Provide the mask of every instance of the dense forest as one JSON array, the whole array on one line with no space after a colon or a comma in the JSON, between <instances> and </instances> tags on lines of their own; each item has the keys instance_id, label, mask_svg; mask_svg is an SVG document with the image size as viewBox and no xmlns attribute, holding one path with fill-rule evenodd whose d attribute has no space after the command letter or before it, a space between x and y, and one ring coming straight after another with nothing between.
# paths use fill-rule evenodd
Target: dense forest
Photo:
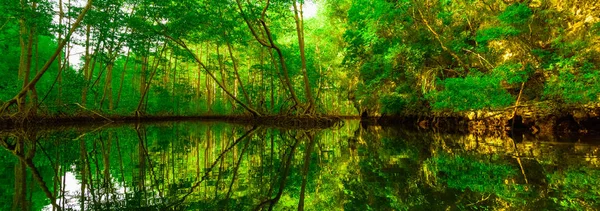
<instances>
[{"instance_id":1,"label":"dense forest","mask_svg":"<svg viewBox=\"0 0 600 211\"><path fill-rule=\"evenodd\" d=\"M599 74L600 2L593 0L457 0L307 0L187 0L171 1L149 0L17 0L1 2L0 7L0 48L3 54L0 58L0 111L3 115L40 116L101 114L117 116L136 115L253 115L402 115L429 112L450 112L510 110L524 104L547 111L559 107L596 107L600 91Z\"/></svg>"},{"instance_id":2,"label":"dense forest","mask_svg":"<svg viewBox=\"0 0 600 211\"><path fill-rule=\"evenodd\" d=\"M0 190L0 210L391 210L596 210L600 203L600 1L596 0L0 0Z\"/></svg>"}]
</instances>

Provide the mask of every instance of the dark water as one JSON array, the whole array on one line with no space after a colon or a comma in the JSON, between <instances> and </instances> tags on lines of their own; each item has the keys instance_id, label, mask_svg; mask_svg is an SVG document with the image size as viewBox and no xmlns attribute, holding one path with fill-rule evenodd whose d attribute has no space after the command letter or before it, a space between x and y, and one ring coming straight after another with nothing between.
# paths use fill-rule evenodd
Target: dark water
<instances>
[{"instance_id":1,"label":"dark water","mask_svg":"<svg viewBox=\"0 0 600 211\"><path fill-rule=\"evenodd\" d=\"M38 131L22 129L2 132L0 138L0 210L87 210L366 210L594 210L600 207L600 169L598 157L600 146L593 141L580 142L576 140L564 141L555 137L521 138L515 143L512 139L443 134L373 127L366 129L351 121L341 128L325 130L287 130L215 123L173 123L111 126Z\"/></svg>"}]
</instances>

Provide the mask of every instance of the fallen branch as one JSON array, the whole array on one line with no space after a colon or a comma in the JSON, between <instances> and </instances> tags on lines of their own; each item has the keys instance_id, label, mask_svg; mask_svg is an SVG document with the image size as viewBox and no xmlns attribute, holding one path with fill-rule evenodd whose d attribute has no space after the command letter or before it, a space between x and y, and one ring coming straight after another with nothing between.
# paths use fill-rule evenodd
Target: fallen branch
<instances>
[{"instance_id":1,"label":"fallen branch","mask_svg":"<svg viewBox=\"0 0 600 211\"><path fill-rule=\"evenodd\" d=\"M85 110L89 111L107 120L111 122L115 122L114 121L96 112L85 107L78 103L74 103L74 105L76 105L80 107Z\"/></svg>"},{"instance_id":2,"label":"fallen branch","mask_svg":"<svg viewBox=\"0 0 600 211\"><path fill-rule=\"evenodd\" d=\"M80 140L82 138L91 133L94 133L102 129L108 125L111 123L107 124L106 124L99 127L90 132L81 134L81 135L74 139L72 140L75 141Z\"/></svg>"}]
</instances>

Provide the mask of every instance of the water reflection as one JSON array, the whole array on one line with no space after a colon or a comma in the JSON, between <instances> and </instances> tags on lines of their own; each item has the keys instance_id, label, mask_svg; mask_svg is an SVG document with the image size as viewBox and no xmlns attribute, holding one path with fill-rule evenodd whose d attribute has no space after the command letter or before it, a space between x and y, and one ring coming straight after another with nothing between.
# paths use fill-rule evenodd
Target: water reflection
<instances>
[{"instance_id":1,"label":"water reflection","mask_svg":"<svg viewBox=\"0 0 600 211\"><path fill-rule=\"evenodd\" d=\"M505 137L494 137L433 133L399 129L363 128L356 122L348 122L341 128L326 130L291 130L211 123L186 123L128 125L93 128L68 128L40 131L23 129L1 132L0 144L3 148L0 161L0 210L293 210L484 210L488 209L529 210L542 208L572 210L591 210L600 205L600 164L597 158L600 146L593 141L566 141L553 137L520 137L518 141Z\"/></svg>"}]
</instances>

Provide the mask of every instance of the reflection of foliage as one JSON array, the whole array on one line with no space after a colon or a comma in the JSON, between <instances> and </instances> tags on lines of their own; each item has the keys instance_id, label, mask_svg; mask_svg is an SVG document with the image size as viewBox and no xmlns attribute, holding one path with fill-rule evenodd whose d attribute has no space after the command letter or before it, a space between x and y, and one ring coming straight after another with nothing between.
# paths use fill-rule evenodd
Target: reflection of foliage
<instances>
[{"instance_id":1,"label":"reflection of foliage","mask_svg":"<svg viewBox=\"0 0 600 211\"><path fill-rule=\"evenodd\" d=\"M4 152L0 153L0 178L2 178L0 184L0 199L4 199L3 202L5 203L0 203L0 210L11 210L11 204L8 200L12 198L14 194L14 167L17 160L14 156Z\"/></svg>"},{"instance_id":2,"label":"reflection of foliage","mask_svg":"<svg viewBox=\"0 0 600 211\"><path fill-rule=\"evenodd\" d=\"M582 168L570 168L565 171L555 172L547 175L550 192L549 194L551 199L563 209L568 210L591 210L600 206L600 170L586 168L580 167Z\"/></svg>"},{"instance_id":3,"label":"reflection of foliage","mask_svg":"<svg viewBox=\"0 0 600 211\"><path fill-rule=\"evenodd\" d=\"M493 194L502 199L522 206L525 202L523 199L524 195L522 195L526 190L524 185L516 184L510 184L509 181L514 180L517 175L517 171L513 166L499 162L485 162L479 159L467 156L454 156L443 154L432 158L427 163L436 171L432 172L440 184L446 184L448 188L457 189L463 191L470 191L481 194Z\"/></svg>"},{"instance_id":4,"label":"reflection of foliage","mask_svg":"<svg viewBox=\"0 0 600 211\"><path fill-rule=\"evenodd\" d=\"M383 138L376 142L369 141L368 145L359 148L359 153L364 155L358 163L359 170L349 171L343 182L346 201L344 205L344 210L408 210L415 207L423 206L426 202L425 197L416 183L419 179L417 164L419 156L418 152L414 146L400 139L394 138ZM375 140L375 134L367 133L360 137L366 140Z\"/></svg>"},{"instance_id":5,"label":"reflection of foliage","mask_svg":"<svg viewBox=\"0 0 600 211\"><path fill-rule=\"evenodd\" d=\"M73 167L63 170L74 175L80 183L85 176L88 196L93 189L97 199L86 197L86 209L144 209L252 210L263 201L277 197L284 168L290 168L281 196L272 209L277 210L298 209L308 143L301 131L270 129L258 130L250 137L240 142L219 158L248 128L223 124L186 123L141 125L137 129L127 126L122 126L85 133L85 129L45 132L39 135L39 147L34 162L52 193L54 180L53 163ZM512 157L503 155L505 148L501 146L484 152L471 148L466 152L464 146L472 137L453 134L439 134L390 129L360 128L357 122L348 122L343 129L320 131L314 136L315 144L309 156L305 201L305 210L443 210L447 209L466 210L498 210L508 208L527 210L539 207L553 209L559 206L566 210L591 210L600 205L600 171L580 160L569 160L568 166L547 161L571 152L553 148L552 158L542 157L533 162L522 162L530 184L523 184L522 174ZM17 159L6 151L0 152L0 170L5 182L1 209L10 209L14 185L14 169ZM38 210L50 203L28 173L27 179L28 191L32 191L33 208ZM211 164L215 164L205 180L179 205L180 199L203 177ZM70 206L78 206L79 193L69 192L66 198L72 198ZM99 199L101 195L107 195L111 200ZM297 142L295 153L289 152ZM286 161L292 153L291 163ZM67 185L69 189L80 189ZM87 134L78 139L82 133Z\"/></svg>"},{"instance_id":6,"label":"reflection of foliage","mask_svg":"<svg viewBox=\"0 0 600 211\"><path fill-rule=\"evenodd\" d=\"M456 188L464 191L467 189L478 192L491 193L505 189L504 181L515 176L517 172L510 165L486 163L476 160L472 158L460 156L452 156L444 154L433 158L430 161L432 165L436 166L437 170L436 175L440 181L448 185L449 188Z\"/></svg>"}]
</instances>

